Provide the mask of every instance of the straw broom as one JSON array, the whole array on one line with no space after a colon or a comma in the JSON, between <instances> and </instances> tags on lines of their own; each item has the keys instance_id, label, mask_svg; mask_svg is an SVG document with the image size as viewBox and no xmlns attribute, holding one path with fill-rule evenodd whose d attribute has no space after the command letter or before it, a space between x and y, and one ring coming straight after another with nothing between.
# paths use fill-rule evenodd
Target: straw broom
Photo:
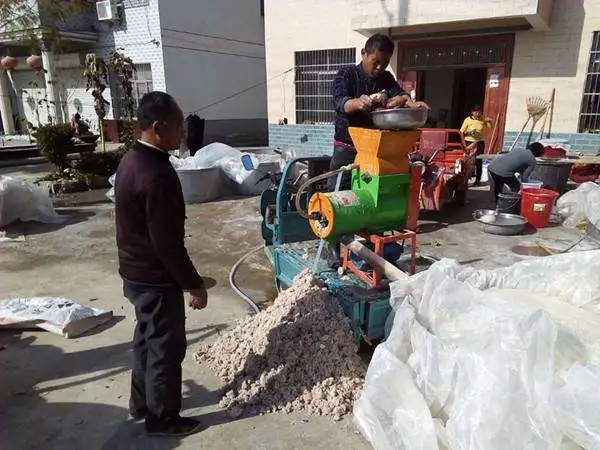
<instances>
[{"instance_id":1,"label":"straw broom","mask_svg":"<svg viewBox=\"0 0 600 450\"><path fill-rule=\"evenodd\" d=\"M532 121L532 125L527 144L529 144L535 126L539 120L543 117L546 112L548 108L548 101L540 97L528 97L526 100L527 111L528 113L528 117L525 123L522 128L517 135L514 141L509 150L512 151L521 135L527 126L530 121Z\"/></svg>"}]
</instances>

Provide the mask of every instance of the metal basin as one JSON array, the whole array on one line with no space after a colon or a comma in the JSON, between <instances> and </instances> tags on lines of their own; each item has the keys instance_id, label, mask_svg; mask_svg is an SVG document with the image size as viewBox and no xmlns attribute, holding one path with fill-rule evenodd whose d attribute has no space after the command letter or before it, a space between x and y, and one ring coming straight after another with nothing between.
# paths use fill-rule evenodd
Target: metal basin
<instances>
[{"instance_id":1,"label":"metal basin","mask_svg":"<svg viewBox=\"0 0 600 450\"><path fill-rule=\"evenodd\" d=\"M427 120L428 110L427 108L396 108L394 109L388 109L378 110L371 112L373 122L376 128L387 130L410 130L419 128L423 126Z\"/></svg>"},{"instance_id":2,"label":"metal basin","mask_svg":"<svg viewBox=\"0 0 600 450\"><path fill-rule=\"evenodd\" d=\"M473 214L474 219L481 223L483 231L490 234L501 235L516 235L523 231L527 223L527 219L523 216L512 214L496 212L495 210L490 210L484 209L482 210L476 210Z\"/></svg>"}]
</instances>

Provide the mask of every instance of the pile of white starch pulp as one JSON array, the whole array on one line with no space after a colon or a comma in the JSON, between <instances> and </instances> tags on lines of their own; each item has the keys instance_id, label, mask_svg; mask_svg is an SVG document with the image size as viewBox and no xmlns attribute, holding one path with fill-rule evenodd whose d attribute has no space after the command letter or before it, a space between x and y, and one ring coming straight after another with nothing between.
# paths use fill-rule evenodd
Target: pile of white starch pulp
<instances>
[{"instance_id":1,"label":"pile of white starch pulp","mask_svg":"<svg viewBox=\"0 0 600 450\"><path fill-rule=\"evenodd\" d=\"M195 355L198 362L205 362L226 382L220 406L228 409L231 416L236 417L246 412L252 414L279 411L289 412L302 411L317 415L326 415L338 420L351 411L355 400L361 392L366 366L357 354L348 318L344 314L336 300L327 292L326 288L306 270L296 278L291 288L281 292L272 305L260 313L242 320L235 327L224 334L213 344L203 348Z\"/></svg>"}]
</instances>

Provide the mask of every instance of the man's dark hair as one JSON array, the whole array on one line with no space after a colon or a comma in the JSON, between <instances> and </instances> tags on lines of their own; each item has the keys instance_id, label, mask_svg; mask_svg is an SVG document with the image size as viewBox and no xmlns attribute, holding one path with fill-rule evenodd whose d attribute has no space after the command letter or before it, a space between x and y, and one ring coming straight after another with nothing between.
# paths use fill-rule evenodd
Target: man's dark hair
<instances>
[{"instance_id":1,"label":"man's dark hair","mask_svg":"<svg viewBox=\"0 0 600 450\"><path fill-rule=\"evenodd\" d=\"M476 111L481 112L482 110L481 106L477 104L475 105L471 108L471 112L475 112Z\"/></svg>"},{"instance_id":2,"label":"man's dark hair","mask_svg":"<svg viewBox=\"0 0 600 450\"><path fill-rule=\"evenodd\" d=\"M388 36L378 33L370 37L367 41L364 48L367 54L371 54L377 51L387 54L393 54L395 46L393 42Z\"/></svg>"},{"instance_id":3,"label":"man's dark hair","mask_svg":"<svg viewBox=\"0 0 600 450\"><path fill-rule=\"evenodd\" d=\"M176 109L177 104L173 97L166 93L158 91L154 91L144 95L140 101L137 113L137 119L141 130L144 131L150 128L154 122L164 123L168 123Z\"/></svg>"},{"instance_id":4,"label":"man's dark hair","mask_svg":"<svg viewBox=\"0 0 600 450\"><path fill-rule=\"evenodd\" d=\"M545 149L543 145L542 144L538 142L533 142L535 143L532 143L527 147L532 153L535 157L539 157L543 154Z\"/></svg>"}]
</instances>

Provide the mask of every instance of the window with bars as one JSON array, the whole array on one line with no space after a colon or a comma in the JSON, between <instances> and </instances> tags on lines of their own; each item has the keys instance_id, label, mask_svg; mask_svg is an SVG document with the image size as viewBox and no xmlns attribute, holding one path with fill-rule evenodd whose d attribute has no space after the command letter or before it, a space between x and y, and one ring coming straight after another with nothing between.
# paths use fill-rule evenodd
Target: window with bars
<instances>
[{"instance_id":1,"label":"window with bars","mask_svg":"<svg viewBox=\"0 0 600 450\"><path fill-rule=\"evenodd\" d=\"M579 121L579 132L586 133L600 133L600 30L593 33L592 44L583 92Z\"/></svg>"},{"instance_id":2,"label":"window with bars","mask_svg":"<svg viewBox=\"0 0 600 450\"><path fill-rule=\"evenodd\" d=\"M340 68L356 63L356 52L354 48L344 48L342 49L333 49L295 52L295 87L296 109L296 123L303 123L308 121L316 123L328 123L333 122L335 115L331 93L331 84L334 77Z\"/></svg>"},{"instance_id":3,"label":"window with bars","mask_svg":"<svg viewBox=\"0 0 600 450\"><path fill-rule=\"evenodd\" d=\"M132 91L134 103L134 114L136 113L139 105L139 102L143 96L153 90L153 84L151 68L151 64L147 63L148 64L135 64L136 72L134 72L134 77L132 81L133 89ZM124 109L121 103L119 106L119 115L122 116ZM120 102L122 103L123 99L121 95Z\"/></svg>"}]
</instances>

